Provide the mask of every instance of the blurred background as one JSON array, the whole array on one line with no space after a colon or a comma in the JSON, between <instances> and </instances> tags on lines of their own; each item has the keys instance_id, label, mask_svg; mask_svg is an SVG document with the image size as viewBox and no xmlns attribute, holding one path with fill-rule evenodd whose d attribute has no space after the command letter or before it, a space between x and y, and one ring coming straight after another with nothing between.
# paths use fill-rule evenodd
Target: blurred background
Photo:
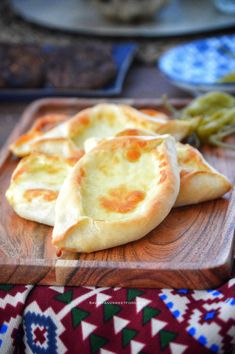
<instances>
[{"instance_id":1,"label":"blurred background","mask_svg":"<svg viewBox=\"0 0 235 354\"><path fill-rule=\"evenodd\" d=\"M235 10L234 1L210 0L196 2L192 0L61 0L50 1L42 0L1 0L0 5L0 99L5 100L23 99L28 100L41 97L56 96L99 97L159 97L166 93L170 97L189 97L201 91L207 91L218 84L220 77L225 77L225 82L219 88L229 91L233 90L233 67L235 60L234 35L235 23ZM216 74L205 82L194 82L194 76L205 77L203 70L208 71L208 67L203 67L209 58L214 60L209 64ZM194 43L195 40L199 41L194 48L183 47L183 57L176 51L169 57L169 49L178 48L186 43ZM219 66L223 69L221 74L218 68L214 69L215 62L218 62L217 51L222 58ZM206 40L211 37L219 39L217 44ZM195 63L194 59L201 53L203 57ZM221 47L220 37L225 38ZM226 80L227 74L231 74Z\"/></svg>"}]
</instances>

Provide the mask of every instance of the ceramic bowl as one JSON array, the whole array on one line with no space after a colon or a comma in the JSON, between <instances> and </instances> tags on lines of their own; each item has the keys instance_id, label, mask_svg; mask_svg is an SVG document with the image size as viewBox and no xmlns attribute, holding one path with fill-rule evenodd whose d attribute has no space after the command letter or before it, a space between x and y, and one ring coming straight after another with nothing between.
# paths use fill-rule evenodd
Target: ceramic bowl
<instances>
[{"instance_id":1,"label":"ceramic bowl","mask_svg":"<svg viewBox=\"0 0 235 354\"><path fill-rule=\"evenodd\" d=\"M160 69L174 84L187 90L203 92L214 90L218 90L230 92L235 92L235 35L226 35L224 36L207 38L202 40L198 40L178 46L166 52L160 59L158 64Z\"/></svg>"}]
</instances>

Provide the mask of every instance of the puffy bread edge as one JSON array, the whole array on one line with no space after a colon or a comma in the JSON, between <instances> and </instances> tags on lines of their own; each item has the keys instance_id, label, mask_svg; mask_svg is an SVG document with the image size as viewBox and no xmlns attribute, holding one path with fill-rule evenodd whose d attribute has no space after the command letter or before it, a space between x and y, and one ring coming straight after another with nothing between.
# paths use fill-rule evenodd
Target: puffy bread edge
<instances>
[{"instance_id":1,"label":"puffy bread edge","mask_svg":"<svg viewBox=\"0 0 235 354\"><path fill-rule=\"evenodd\" d=\"M12 187L6 192L6 197L9 203L13 208L16 213L16 214L25 219L43 224L49 226L54 226L55 212L54 213L55 207L56 201L55 201L48 203L43 202L39 201L29 206L26 202L18 203L15 202L13 196L15 189L16 188Z\"/></svg>"},{"instance_id":2,"label":"puffy bread edge","mask_svg":"<svg viewBox=\"0 0 235 354\"><path fill-rule=\"evenodd\" d=\"M231 190L233 186L228 179L214 168L207 162L199 151L188 144L176 143L176 150L180 147L185 149L185 154L189 155L189 149L193 159L198 163L198 169L193 171L189 171L188 173L180 175L180 188L178 196L176 200L175 207L197 204L201 202L207 201L219 198ZM91 138L86 141L85 146L85 150L89 151L102 141L102 139ZM146 132L140 130L136 130L136 136L139 131L139 135ZM120 133L125 134L126 130ZM166 137L163 134L161 137ZM181 167L179 163L179 169Z\"/></svg>"},{"instance_id":3,"label":"puffy bread edge","mask_svg":"<svg viewBox=\"0 0 235 354\"><path fill-rule=\"evenodd\" d=\"M56 160L61 161L65 164L67 164L67 168L72 169L72 163L70 168L70 162L65 159L61 158L57 156L48 156L42 153L35 152L21 159L13 172L9 186L5 193L5 196L9 203L17 214L21 217L28 220L33 221L44 224L50 226L54 226L55 213L55 209L56 199L50 200L48 201L44 200L42 195L37 198L33 198L30 204L24 196L24 194L28 189L43 190L47 190L52 192L58 193L58 188L52 185L48 184L41 183L37 186L34 182L33 178L31 175L32 180L30 180L30 172L27 176L27 171L32 165L34 166L36 160L36 168L37 166L37 158L41 159L46 162L56 165ZM26 177L23 178L23 181L19 181L17 176L22 173L26 173ZM48 181L50 177L48 173Z\"/></svg>"},{"instance_id":4,"label":"puffy bread edge","mask_svg":"<svg viewBox=\"0 0 235 354\"><path fill-rule=\"evenodd\" d=\"M230 181L222 174L213 167L207 162L199 151L191 146L185 144L185 147L190 149L192 154L194 154L199 166L198 170L193 171L189 171L184 174L180 174L180 191L175 204L176 207L197 204L201 202L208 201L222 197L226 193L230 191L233 187ZM179 147L179 145L183 146L183 144L177 143Z\"/></svg>"},{"instance_id":5,"label":"puffy bread edge","mask_svg":"<svg viewBox=\"0 0 235 354\"><path fill-rule=\"evenodd\" d=\"M168 163L167 170L168 177L160 189L156 193L151 203L142 215L128 220L114 222L97 220L87 216L81 216L81 207L80 203L81 197L80 193L77 189L76 175L78 172L86 155L77 163L72 171L66 179L59 194L56 204L56 218L55 225L52 236L52 243L58 248L74 252L91 252L109 248L124 244L140 239L161 223L168 214L173 206L179 191L179 173L174 139L169 137L163 139L159 149L164 155ZM121 138L110 139L111 145L113 141ZM68 195L70 198L68 202Z\"/></svg>"}]
</instances>

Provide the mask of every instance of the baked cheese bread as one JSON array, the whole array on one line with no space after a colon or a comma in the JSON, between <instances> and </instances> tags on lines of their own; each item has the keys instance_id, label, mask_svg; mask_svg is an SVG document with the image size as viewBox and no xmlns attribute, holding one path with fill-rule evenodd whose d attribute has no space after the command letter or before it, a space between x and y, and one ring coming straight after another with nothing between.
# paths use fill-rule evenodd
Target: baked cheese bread
<instances>
[{"instance_id":1,"label":"baked cheese bread","mask_svg":"<svg viewBox=\"0 0 235 354\"><path fill-rule=\"evenodd\" d=\"M162 134L170 134L176 138L176 140L181 140L190 134L194 126L194 120L187 121L173 120L168 120L165 114L152 110L146 110L140 111L128 105L122 105L103 103L90 108L83 110L67 121L58 125L52 129L44 133L39 129L34 128L18 139L15 143L10 146L11 151L16 155L21 157L29 154L32 150L32 145L37 141L44 139L56 139L61 138L71 140L79 150L84 148L84 143L88 138L93 137L103 138L116 135L119 132L126 129L143 129Z\"/></svg>"},{"instance_id":2,"label":"baked cheese bread","mask_svg":"<svg viewBox=\"0 0 235 354\"><path fill-rule=\"evenodd\" d=\"M60 189L65 179L71 170L77 160L71 158L67 159L56 156L50 156L39 153L32 153L20 161L12 176L10 185L6 193L6 198L17 214L23 218L52 226L54 225L55 211L55 203Z\"/></svg>"},{"instance_id":3,"label":"baked cheese bread","mask_svg":"<svg viewBox=\"0 0 235 354\"><path fill-rule=\"evenodd\" d=\"M199 151L190 145L177 142L176 147L178 163L180 174L180 189L179 194L176 200L175 206L183 206L190 205L219 198L232 189L232 185L226 177L214 168L207 162ZM155 134L145 130L132 129L128 129L118 133L118 136L158 136ZM86 141L85 146L85 152L89 151L101 142L96 138L91 138Z\"/></svg>"},{"instance_id":4,"label":"baked cheese bread","mask_svg":"<svg viewBox=\"0 0 235 354\"><path fill-rule=\"evenodd\" d=\"M75 144L69 139L63 138L43 138L32 143L31 148L32 152L36 152L51 156L55 155L57 156L64 157L64 158L76 161L81 157L83 156L84 152L84 150L78 149L77 148Z\"/></svg>"},{"instance_id":5,"label":"baked cheese bread","mask_svg":"<svg viewBox=\"0 0 235 354\"><path fill-rule=\"evenodd\" d=\"M58 113L56 114L52 113L41 117L37 119L30 129L30 130L18 138L16 142L10 145L10 150L17 156L22 157L27 155L32 151L31 147L31 143L38 140L42 138L44 134L45 133L49 130L53 129L54 127L58 125L66 119L66 115Z\"/></svg>"},{"instance_id":6,"label":"baked cheese bread","mask_svg":"<svg viewBox=\"0 0 235 354\"><path fill-rule=\"evenodd\" d=\"M187 144L182 144L178 142L176 145L180 175L180 191L176 201L175 206L182 206L194 204L219 198L232 189L232 185L226 177L215 169L206 161L198 150Z\"/></svg>"},{"instance_id":7,"label":"baked cheese bread","mask_svg":"<svg viewBox=\"0 0 235 354\"><path fill-rule=\"evenodd\" d=\"M167 215L174 204L179 191L179 175L174 138L170 136L160 137L128 137L111 138L102 142L83 156L68 175L60 191L56 204L56 216L52 242L57 248L74 252L90 252L104 249L124 244L141 238L157 226Z\"/></svg>"},{"instance_id":8,"label":"baked cheese bread","mask_svg":"<svg viewBox=\"0 0 235 354\"><path fill-rule=\"evenodd\" d=\"M181 206L190 205L219 198L232 189L232 185L226 177L214 168L207 162L199 151L188 144L183 144L177 141L176 145L177 155L180 172L180 190L176 201L175 206ZM124 130L117 135L124 136L128 135L137 136L154 135L154 133L144 130L132 129L134 130ZM89 140L86 145L86 149L90 149L96 145L95 140Z\"/></svg>"}]
</instances>

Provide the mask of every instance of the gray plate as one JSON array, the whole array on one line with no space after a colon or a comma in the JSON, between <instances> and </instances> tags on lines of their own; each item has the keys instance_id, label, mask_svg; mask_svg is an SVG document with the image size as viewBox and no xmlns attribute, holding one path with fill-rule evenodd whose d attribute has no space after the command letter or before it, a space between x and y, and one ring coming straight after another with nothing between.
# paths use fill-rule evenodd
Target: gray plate
<instances>
[{"instance_id":1,"label":"gray plate","mask_svg":"<svg viewBox=\"0 0 235 354\"><path fill-rule=\"evenodd\" d=\"M216 10L213 4L213 0L196 1L194 0L171 0L169 5L164 8L161 12L157 14L153 20L139 24L122 24L109 21L102 17L95 7L91 5L91 0L55 0L51 1L45 0L10 0L12 5L16 12L26 19L37 24L52 28L85 34L91 34L103 36L112 36L157 37L172 36L197 33L227 28L235 26L235 16L223 14Z\"/></svg>"}]
</instances>

